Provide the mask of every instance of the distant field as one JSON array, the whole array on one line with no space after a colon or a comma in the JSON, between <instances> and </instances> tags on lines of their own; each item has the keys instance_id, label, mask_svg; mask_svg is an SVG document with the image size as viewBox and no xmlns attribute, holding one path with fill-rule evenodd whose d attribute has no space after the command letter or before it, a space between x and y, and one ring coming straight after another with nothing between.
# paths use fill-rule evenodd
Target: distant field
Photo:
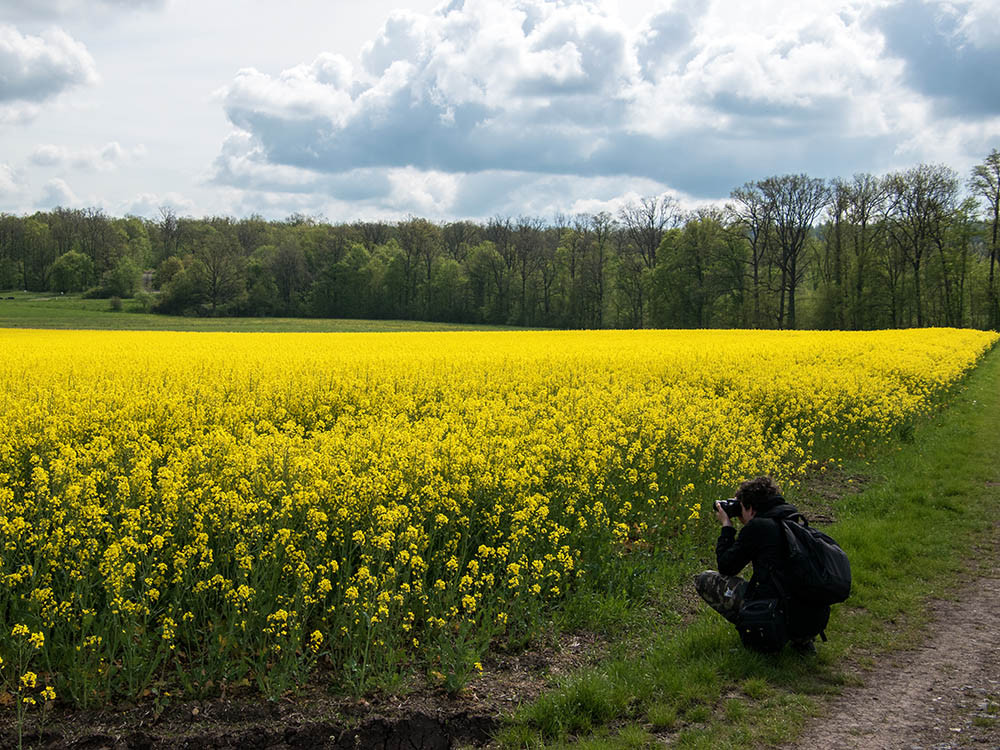
<instances>
[{"instance_id":1,"label":"distant field","mask_svg":"<svg viewBox=\"0 0 1000 750\"><path fill-rule=\"evenodd\" d=\"M0 293L0 328L209 331L254 332L361 332L394 331L501 330L505 327L483 325L439 323L419 321L391 320L280 318L206 318L171 316L138 312L135 300L123 300L123 311L113 312L108 299L84 299L78 295L5 291Z\"/></svg>"}]
</instances>

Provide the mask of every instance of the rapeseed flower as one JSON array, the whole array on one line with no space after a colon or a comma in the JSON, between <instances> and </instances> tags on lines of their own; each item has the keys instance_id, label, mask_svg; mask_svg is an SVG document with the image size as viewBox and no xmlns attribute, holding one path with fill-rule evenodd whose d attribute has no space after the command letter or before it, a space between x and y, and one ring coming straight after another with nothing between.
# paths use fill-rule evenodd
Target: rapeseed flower
<instances>
[{"instance_id":1,"label":"rapeseed flower","mask_svg":"<svg viewBox=\"0 0 1000 750\"><path fill-rule=\"evenodd\" d=\"M212 334L0 330L0 604L16 624L0 641L3 653L30 652L31 660L84 696L100 680L110 695L124 671L141 681L168 662L245 664L258 675L287 660L311 667L319 650L336 667L431 648L460 632L496 632L520 623L634 550L659 549L704 517L703 504L748 476L770 471L787 484L810 468L869 450L934 407L997 341L996 333L936 329L880 332L640 331L407 334Z\"/></svg>"}]
</instances>

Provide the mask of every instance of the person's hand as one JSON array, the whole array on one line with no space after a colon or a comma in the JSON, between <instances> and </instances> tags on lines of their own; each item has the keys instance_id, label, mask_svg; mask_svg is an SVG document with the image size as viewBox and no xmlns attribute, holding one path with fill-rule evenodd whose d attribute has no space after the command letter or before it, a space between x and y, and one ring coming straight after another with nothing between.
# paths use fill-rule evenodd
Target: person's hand
<instances>
[{"instance_id":1,"label":"person's hand","mask_svg":"<svg viewBox=\"0 0 1000 750\"><path fill-rule=\"evenodd\" d=\"M722 507L720 502L716 501L714 505L716 512L717 517L720 522L723 526L732 526L732 522L728 515Z\"/></svg>"}]
</instances>

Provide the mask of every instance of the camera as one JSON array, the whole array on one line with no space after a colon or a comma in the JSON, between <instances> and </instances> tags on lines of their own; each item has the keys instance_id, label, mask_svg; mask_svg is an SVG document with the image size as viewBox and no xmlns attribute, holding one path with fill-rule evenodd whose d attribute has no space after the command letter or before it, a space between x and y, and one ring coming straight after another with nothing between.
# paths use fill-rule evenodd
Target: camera
<instances>
[{"instance_id":1,"label":"camera","mask_svg":"<svg viewBox=\"0 0 1000 750\"><path fill-rule=\"evenodd\" d=\"M736 498L728 498L717 502L717 505L726 513L729 518L740 518L742 511L742 505Z\"/></svg>"}]
</instances>

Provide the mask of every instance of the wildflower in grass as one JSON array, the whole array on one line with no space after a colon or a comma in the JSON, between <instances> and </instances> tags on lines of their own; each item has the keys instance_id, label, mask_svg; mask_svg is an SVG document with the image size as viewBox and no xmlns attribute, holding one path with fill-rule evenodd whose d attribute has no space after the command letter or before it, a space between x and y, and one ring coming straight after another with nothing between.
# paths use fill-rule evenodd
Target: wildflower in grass
<instances>
[{"instance_id":1,"label":"wildflower in grass","mask_svg":"<svg viewBox=\"0 0 1000 750\"><path fill-rule=\"evenodd\" d=\"M164 617L162 622L161 631L161 636L162 640L168 643L171 649L176 648L173 642L175 637L177 624L171 617Z\"/></svg>"},{"instance_id":2,"label":"wildflower in grass","mask_svg":"<svg viewBox=\"0 0 1000 750\"><path fill-rule=\"evenodd\" d=\"M309 647L314 654L317 653L322 646L324 638L322 634L319 630L315 630L310 636Z\"/></svg>"}]
</instances>

